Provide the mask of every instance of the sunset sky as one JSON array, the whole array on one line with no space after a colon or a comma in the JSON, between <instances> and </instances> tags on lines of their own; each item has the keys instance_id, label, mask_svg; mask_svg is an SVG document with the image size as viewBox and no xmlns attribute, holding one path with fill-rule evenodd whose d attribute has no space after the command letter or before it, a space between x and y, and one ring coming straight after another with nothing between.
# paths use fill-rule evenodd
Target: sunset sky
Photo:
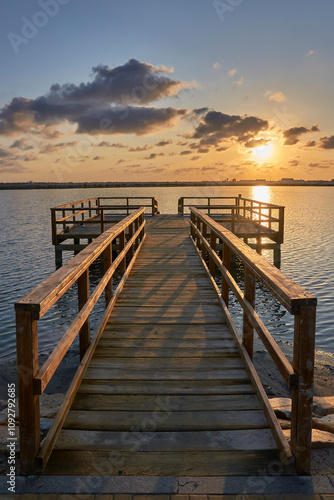
<instances>
[{"instance_id":1,"label":"sunset sky","mask_svg":"<svg viewBox=\"0 0 334 500\"><path fill-rule=\"evenodd\" d=\"M283 177L331 180L334 176L334 29L334 0L2 0L0 22L1 29L0 144L0 182L41 181L137 181L255 179L279 180Z\"/></svg>"}]
</instances>

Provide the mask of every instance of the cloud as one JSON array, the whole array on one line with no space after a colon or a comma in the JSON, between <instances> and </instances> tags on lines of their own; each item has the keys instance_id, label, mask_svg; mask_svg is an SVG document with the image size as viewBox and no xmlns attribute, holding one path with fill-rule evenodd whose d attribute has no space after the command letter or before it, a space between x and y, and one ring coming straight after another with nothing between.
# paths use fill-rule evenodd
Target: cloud
<instances>
[{"instance_id":1,"label":"cloud","mask_svg":"<svg viewBox=\"0 0 334 500\"><path fill-rule=\"evenodd\" d=\"M200 159L200 156L194 156L189 160L193 161L197 161L196 160Z\"/></svg>"},{"instance_id":2,"label":"cloud","mask_svg":"<svg viewBox=\"0 0 334 500\"><path fill-rule=\"evenodd\" d=\"M326 169L331 168L331 165L329 165L323 162L324 163L309 163L308 166L312 168L322 169Z\"/></svg>"},{"instance_id":3,"label":"cloud","mask_svg":"<svg viewBox=\"0 0 334 500\"><path fill-rule=\"evenodd\" d=\"M131 107L127 108L92 109L87 112L76 119L78 126L77 133L102 134L128 134L133 133L137 135L143 135L151 133L163 127L171 127L176 118L186 115L186 110L173 108L139 107Z\"/></svg>"},{"instance_id":4,"label":"cloud","mask_svg":"<svg viewBox=\"0 0 334 500\"><path fill-rule=\"evenodd\" d=\"M209 153L210 149L209 151L209 148L200 147L197 149L197 153L206 154L204 153Z\"/></svg>"},{"instance_id":5,"label":"cloud","mask_svg":"<svg viewBox=\"0 0 334 500\"><path fill-rule=\"evenodd\" d=\"M218 70L222 67L221 66L219 62L217 62L213 64L213 69Z\"/></svg>"},{"instance_id":6,"label":"cloud","mask_svg":"<svg viewBox=\"0 0 334 500\"><path fill-rule=\"evenodd\" d=\"M159 156L164 156L164 153L158 153L160 154L155 153L151 153L148 157L144 157L145 160L150 160L154 159Z\"/></svg>"},{"instance_id":7,"label":"cloud","mask_svg":"<svg viewBox=\"0 0 334 500\"><path fill-rule=\"evenodd\" d=\"M0 110L0 134L4 135L13 136L28 132L49 134L50 138L59 137L59 132L54 129L57 124L72 123L78 125L77 132L82 133L133 133L140 135L153 131L160 125L168 125L175 116L185 114L185 110L178 110L170 108L141 107L147 104L162 98L178 95L179 91L184 88L194 88L196 84L173 80L168 75L173 71L163 66L155 66L132 59L124 65L113 68L101 65L93 68L94 79L90 82L78 84L52 85L49 92L33 100L25 97L16 97Z\"/></svg>"},{"instance_id":8,"label":"cloud","mask_svg":"<svg viewBox=\"0 0 334 500\"><path fill-rule=\"evenodd\" d=\"M310 50L307 54L306 52L306 56L310 56L314 54L314 50Z\"/></svg>"},{"instance_id":9,"label":"cloud","mask_svg":"<svg viewBox=\"0 0 334 500\"><path fill-rule=\"evenodd\" d=\"M155 145L159 147L162 147L173 143L173 141L171 140L162 140L158 142Z\"/></svg>"},{"instance_id":10,"label":"cloud","mask_svg":"<svg viewBox=\"0 0 334 500\"><path fill-rule=\"evenodd\" d=\"M268 140L263 138L258 138L260 139L252 139L246 142L244 145L247 148L254 148L265 145L268 145L269 141Z\"/></svg>"},{"instance_id":11,"label":"cloud","mask_svg":"<svg viewBox=\"0 0 334 500\"><path fill-rule=\"evenodd\" d=\"M285 95L280 91L278 91L274 93L271 91L267 91L265 94L265 96L269 97L269 100L276 102L283 102L287 99Z\"/></svg>"},{"instance_id":12,"label":"cloud","mask_svg":"<svg viewBox=\"0 0 334 500\"><path fill-rule=\"evenodd\" d=\"M257 134L268 129L269 126L268 121L252 116L229 115L218 111L209 111L204 117L200 119L199 123L195 129L193 136L196 139L201 139L201 145L207 144L218 145L223 140L233 138L240 142L246 142L256 137Z\"/></svg>"},{"instance_id":13,"label":"cloud","mask_svg":"<svg viewBox=\"0 0 334 500\"><path fill-rule=\"evenodd\" d=\"M149 146L146 144L143 146L138 146L135 148L129 148L128 152L140 152L148 150L153 148L153 146Z\"/></svg>"},{"instance_id":14,"label":"cloud","mask_svg":"<svg viewBox=\"0 0 334 500\"><path fill-rule=\"evenodd\" d=\"M105 158L100 156L96 156L92 159L96 161L98 160L102 160Z\"/></svg>"},{"instance_id":15,"label":"cloud","mask_svg":"<svg viewBox=\"0 0 334 500\"><path fill-rule=\"evenodd\" d=\"M54 144L49 144L42 146L41 150L40 148L40 153L44 154L48 154L52 153L57 152L68 147L73 147L77 145L79 143L76 141L72 141L65 143L65 142Z\"/></svg>"},{"instance_id":16,"label":"cloud","mask_svg":"<svg viewBox=\"0 0 334 500\"><path fill-rule=\"evenodd\" d=\"M316 141L308 141L305 145L305 147L312 147L316 146Z\"/></svg>"},{"instance_id":17,"label":"cloud","mask_svg":"<svg viewBox=\"0 0 334 500\"><path fill-rule=\"evenodd\" d=\"M10 145L11 150L12 148L16 148L22 150L22 151L34 149L34 146L27 144L27 141L23 138L16 140Z\"/></svg>"},{"instance_id":18,"label":"cloud","mask_svg":"<svg viewBox=\"0 0 334 500\"><path fill-rule=\"evenodd\" d=\"M324 137L320 138L319 146L323 149L334 149L334 135L333 135L329 137Z\"/></svg>"},{"instance_id":19,"label":"cloud","mask_svg":"<svg viewBox=\"0 0 334 500\"><path fill-rule=\"evenodd\" d=\"M239 86L243 85L244 81L244 78L242 77L238 80L233 82L235 83L235 84Z\"/></svg>"},{"instance_id":20,"label":"cloud","mask_svg":"<svg viewBox=\"0 0 334 500\"><path fill-rule=\"evenodd\" d=\"M285 139L284 144L285 145L293 145L299 142L300 136L303 134L314 132L318 132L319 130L318 126L316 125L309 129L308 129L304 127L293 127L287 130L283 131L283 135Z\"/></svg>"},{"instance_id":21,"label":"cloud","mask_svg":"<svg viewBox=\"0 0 334 500\"><path fill-rule=\"evenodd\" d=\"M107 141L101 141L100 143L95 146L98 147L109 147L120 148L124 148L128 147L128 146L124 144L119 142L117 143L111 143Z\"/></svg>"},{"instance_id":22,"label":"cloud","mask_svg":"<svg viewBox=\"0 0 334 500\"><path fill-rule=\"evenodd\" d=\"M185 151L181 151L180 154L181 155L187 155L192 154L192 151L190 150L183 150Z\"/></svg>"},{"instance_id":23,"label":"cloud","mask_svg":"<svg viewBox=\"0 0 334 500\"><path fill-rule=\"evenodd\" d=\"M80 85L68 84L61 85L57 84L52 85L49 93L47 96L50 101L56 103L66 102L71 103L95 102L98 103L111 103L119 105L136 104L146 104L165 97L177 95L182 88L191 88L195 85L186 82L174 80L165 75L173 73L173 69L162 66L156 66L133 59L131 59L123 65L112 68L102 64L92 68L94 77L93 81L86 83L81 83Z\"/></svg>"},{"instance_id":24,"label":"cloud","mask_svg":"<svg viewBox=\"0 0 334 500\"><path fill-rule=\"evenodd\" d=\"M298 160L292 159L291 161L290 159L288 163L292 166L298 166L300 162Z\"/></svg>"},{"instance_id":25,"label":"cloud","mask_svg":"<svg viewBox=\"0 0 334 500\"><path fill-rule=\"evenodd\" d=\"M232 70L228 71L228 75L229 77L233 77L236 73L237 72L237 68L233 68L235 69L230 69Z\"/></svg>"},{"instance_id":26,"label":"cloud","mask_svg":"<svg viewBox=\"0 0 334 500\"><path fill-rule=\"evenodd\" d=\"M10 156L10 153L4 149L2 148L0 148L0 158L2 158Z\"/></svg>"}]
</instances>

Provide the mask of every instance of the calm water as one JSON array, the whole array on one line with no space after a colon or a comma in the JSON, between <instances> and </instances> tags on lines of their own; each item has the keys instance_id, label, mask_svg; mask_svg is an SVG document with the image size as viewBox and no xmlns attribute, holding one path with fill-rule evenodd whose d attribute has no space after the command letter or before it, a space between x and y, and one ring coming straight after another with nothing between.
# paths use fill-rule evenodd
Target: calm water
<instances>
[{"instance_id":1,"label":"calm water","mask_svg":"<svg viewBox=\"0 0 334 500\"><path fill-rule=\"evenodd\" d=\"M50 215L50 207L69 202L96 196L155 196L158 200L160 213L177 213L177 199L181 196L235 196L240 193L245 197L286 206L285 223L285 242L282 246L282 260L281 269L318 298L316 348L334 353L334 233L334 192L332 188L320 187L230 187L182 188L168 188L102 189L7 191L1 191L0 209L1 229L0 260L1 297L0 310L0 358L11 358L15 356L15 326L14 303L54 271L54 250L51 244ZM41 352L49 352L62 335L76 308L76 293L74 289L69 291L39 323L39 347ZM280 342L291 343L293 338L292 319L267 292L259 290L256 307L274 336ZM99 268L97 265L93 275L97 281L99 274ZM271 261L271 251L264 255ZM98 308L103 309L103 300ZM232 304L232 310L238 308Z\"/></svg>"}]
</instances>

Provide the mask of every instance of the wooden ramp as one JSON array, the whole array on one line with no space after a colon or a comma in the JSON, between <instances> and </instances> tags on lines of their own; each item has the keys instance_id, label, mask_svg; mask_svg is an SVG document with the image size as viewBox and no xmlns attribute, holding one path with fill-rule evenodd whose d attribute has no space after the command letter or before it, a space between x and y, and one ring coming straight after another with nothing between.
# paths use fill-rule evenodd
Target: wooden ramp
<instances>
[{"instance_id":1,"label":"wooden ramp","mask_svg":"<svg viewBox=\"0 0 334 500\"><path fill-rule=\"evenodd\" d=\"M278 450L260 403L246 371L209 281L188 234L188 221L179 216L157 216L147 222L147 238L95 351L44 473L78 475L158 475L197 476L252 475L278 460Z\"/></svg>"}]
</instances>

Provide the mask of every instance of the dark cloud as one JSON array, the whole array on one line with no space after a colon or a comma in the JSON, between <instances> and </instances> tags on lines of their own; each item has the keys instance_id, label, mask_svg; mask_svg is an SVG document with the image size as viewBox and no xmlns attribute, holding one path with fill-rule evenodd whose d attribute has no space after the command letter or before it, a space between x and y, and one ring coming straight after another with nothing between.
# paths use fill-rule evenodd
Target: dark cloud
<instances>
[{"instance_id":1,"label":"dark cloud","mask_svg":"<svg viewBox=\"0 0 334 500\"><path fill-rule=\"evenodd\" d=\"M291 161L290 159L288 163L292 166L298 166L300 162L298 160L292 159Z\"/></svg>"},{"instance_id":2,"label":"dark cloud","mask_svg":"<svg viewBox=\"0 0 334 500\"><path fill-rule=\"evenodd\" d=\"M205 148L201 147L197 149L197 153L201 153L204 154L209 152L210 151L209 148Z\"/></svg>"},{"instance_id":3,"label":"dark cloud","mask_svg":"<svg viewBox=\"0 0 334 500\"><path fill-rule=\"evenodd\" d=\"M315 147L316 145L316 141L308 141L305 145L305 147Z\"/></svg>"},{"instance_id":4,"label":"dark cloud","mask_svg":"<svg viewBox=\"0 0 334 500\"><path fill-rule=\"evenodd\" d=\"M285 139L284 144L285 145L293 145L299 142L300 136L304 134L314 132L318 132L319 130L318 126L314 125L311 129L308 129L304 127L293 127L287 130L283 131L283 135Z\"/></svg>"},{"instance_id":5,"label":"dark cloud","mask_svg":"<svg viewBox=\"0 0 334 500\"><path fill-rule=\"evenodd\" d=\"M0 149L0 158L2 158L10 156L10 153L7 151L1 148Z\"/></svg>"},{"instance_id":6,"label":"dark cloud","mask_svg":"<svg viewBox=\"0 0 334 500\"><path fill-rule=\"evenodd\" d=\"M202 117L193 134L193 138L200 139L200 145L218 145L222 139L234 138L240 142L246 142L254 138L258 133L268 129L268 121L252 116L229 115L218 111L209 111Z\"/></svg>"},{"instance_id":7,"label":"dark cloud","mask_svg":"<svg viewBox=\"0 0 334 500\"><path fill-rule=\"evenodd\" d=\"M180 155L188 155L194 153L190 150L185 150L181 152Z\"/></svg>"},{"instance_id":8,"label":"dark cloud","mask_svg":"<svg viewBox=\"0 0 334 500\"><path fill-rule=\"evenodd\" d=\"M158 153L160 154L155 153L151 153L151 154L143 159L147 160L151 160L154 159L159 156L165 156L164 153Z\"/></svg>"},{"instance_id":9,"label":"dark cloud","mask_svg":"<svg viewBox=\"0 0 334 500\"><path fill-rule=\"evenodd\" d=\"M143 147L138 146L135 148L129 148L128 152L140 152L148 150L153 148L153 146L148 146L146 143Z\"/></svg>"},{"instance_id":10,"label":"dark cloud","mask_svg":"<svg viewBox=\"0 0 334 500\"><path fill-rule=\"evenodd\" d=\"M173 143L173 141L171 140L162 140L157 143L155 145L159 147L162 147Z\"/></svg>"},{"instance_id":11,"label":"dark cloud","mask_svg":"<svg viewBox=\"0 0 334 500\"><path fill-rule=\"evenodd\" d=\"M331 165L329 165L325 163L309 163L309 165L308 166L312 168L323 169L327 169L331 168Z\"/></svg>"},{"instance_id":12,"label":"dark cloud","mask_svg":"<svg viewBox=\"0 0 334 500\"><path fill-rule=\"evenodd\" d=\"M153 132L159 128L167 126L171 126L175 119L186 114L186 110L173 108L160 108L133 107L125 109L121 108L97 109L91 110L76 119L78 126L77 133L102 134L126 134L133 133L137 135L144 135Z\"/></svg>"},{"instance_id":13,"label":"dark cloud","mask_svg":"<svg viewBox=\"0 0 334 500\"><path fill-rule=\"evenodd\" d=\"M76 141L70 141L66 143L65 142L54 144L48 144L41 147L40 152L40 153L45 154L50 154L56 152L57 152L68 147L73 147L77 145L79 143Z\"/></svg>"},{"instance_id":14,"label":"dark cloud","mask_svg":"<svg viewBox=\"0 0 334 500\"><path fill-rule=\"evenodd\" d=\"M183 88L190 88L194 86L186 82L173 80L165 74L169 74L174 71L163 66L154 66L150 64L131 59L126 64L113 68L104 65L100 65L92 69L94 77L93 82L81 83L80 85L70 84L61 85L57 84L53 84L47 97L53 102L84 103L88 102L103 103L110 103L119 105L136 104L146 104L168 96L175 96Z\"/></svg>"},{"instance_id":15,"label":"dark cloud","mask_svg":"<svg viewBox=\"0 0 334 500\"><path fill-rule=\"evenodd\" d=\"M124 148L128 147L128 146L124 144L119 142L117 143L111 143L107 141L101 141L100 143L95 146L100 147L107 147L120 148Z\"/></svg>"},{"instance_id":16,"label":"dark cloud","mask_svg":"<svg viewBox=\"0 0 334 500\"><path fill-rule=\"evenodd\" d=\"M26 143L28 142L24 139L22 138L13 142L10 146L11 149L16 148L24 151L34 149L34 146Z\"/></svg>"},{"instance_id":17,"label":"dark cloud","mask_svg":"<svg viewBox=\"0 0 334 500\"><path fill-rule=\"evenodd\" d=\"M24 156L23 160L26 162L33 161L35 161L39 158L34 154L31 154Z\"/></svg>"},{"instance_id":18,"label":"dark cloud","mask_svg":"<svg viewBox=\"0 0 334 500\"><path fill-rule=\"evenodd\" d=\"M161 98L172 95L177 95L180 89L193 86L185 82L176 81L167 76L172 71L164 67L158 67L132 59L122 66L111 68L104 66L99 66L93 69L94 78L92 82L77 84L53 85L48 93L35 99L20 97L15 98L0 110L0 134L12 136L28 132L35 134L43 132L53 138L59 137L59 131L54 130L55 126L66 122L79 125L77 131L81 133L134 133L138 135L144 134L154 130L156 126L168 124L176 115L185 115L185 110L177 110L173 108L167 108L163 109L142 107L141 106Z\"/></svg>"},{"instance_id":19,"label":"dark cloud","mask_svg":"<svg viewBox=\"0 0 334 500\"><path fill-rule=\"evenodd\" d=\"M322 149L334 149L334 135L333 135L329 137L322 137L319 144Z\"/></svg>"},{"instance_id":20,"label":"dark cloud","mask_svg":"<svg viewBox=\"0 0 334 500\"><path fill-rule=\"evenodd\" d=\"M267 145L269 141L263 138L258 138L260 139L252 139L246 142L244 145L247 148L255 148L260 146Z\"/></svg>"},{"instance_id":21,"label":"dark cloud","mask_svg":"<svg viewBox=\"0 0 334 500\"><path fill-rule=\"evenodd\" d=\"M230 148L227 146L222 146L215 149L217 150L215 151L220 152L225 151Z\"/></svg>"},{"instance_id":22,"label":"dark cloud","mask_svg":"<svg viewBox=\"0 0 334 500\"><path fill-rule=\"evenodd\" d=\"M201 156L193 156L191 159L191 161L195 161L201 158L199 157Z\"/></svg>"},{"instance_id":23,"label":"dark cloud","mask_svg":"<svg viewBox=\"0 0 334 500\"><path fill-rule=\"evenodd\" d=\"M98 160L102 160L105 158L100 156L96 156L92 159L96 161Z\"/></svg>"}]
</instances>

